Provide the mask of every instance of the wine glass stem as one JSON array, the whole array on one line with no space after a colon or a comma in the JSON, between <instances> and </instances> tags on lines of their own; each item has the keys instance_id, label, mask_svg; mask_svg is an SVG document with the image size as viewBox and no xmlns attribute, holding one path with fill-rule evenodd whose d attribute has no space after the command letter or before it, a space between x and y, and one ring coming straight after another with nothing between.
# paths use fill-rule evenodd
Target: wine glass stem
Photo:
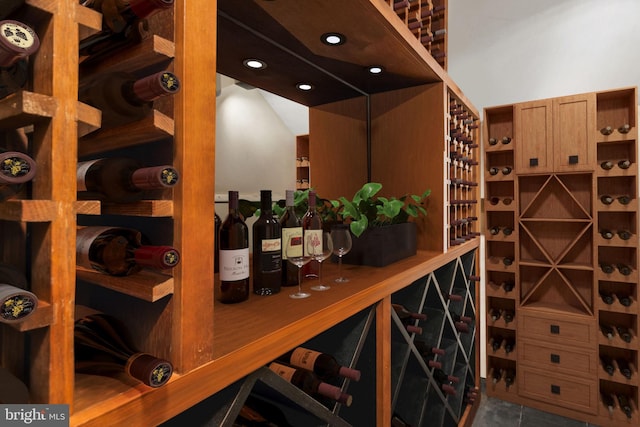
<instances>
[{"instance_id":1,"label":"wine glass stem","mask_svg":"<svg viewBox=\"0 0 640 427\"><path fill-rule=\"evenodd\" d=\"M338 269L338 277L341 278L342 278L341 268L342 264L342 255L339 256Z\"/></svg>"},{"instance_id":2,"label":"wine glass stem","mask_svg":"<svg viewBox=\"0 0 640 427\"><path fill-rule=\"evenodd\" d=\"M319 285L322 285L322 261L320 260L318 260L318 281Z\"/></svg>"},{"instance_id":3,"label":"wine glass stem","mask_svg":"<svg viewBox=\"0 0 640 427\"><path fill-rule=\"evenodd\" d=\"M300 267L298 267L298 293L301 293L301 285L302 277L301 272L302 268Z\"/></svg>"}]
</instances>

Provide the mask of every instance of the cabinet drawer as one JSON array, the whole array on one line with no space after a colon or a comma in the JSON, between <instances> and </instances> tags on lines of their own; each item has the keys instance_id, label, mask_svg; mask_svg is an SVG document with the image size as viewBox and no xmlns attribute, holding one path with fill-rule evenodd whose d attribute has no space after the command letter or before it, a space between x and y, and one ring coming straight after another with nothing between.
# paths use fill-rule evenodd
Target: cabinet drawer
<instances>
[{"instance_id":1,"label":"cabinet drawer","mask_svg":"<svg viewBox=\"0 0 640 427\"><path fill-rule=\"evenodd\" d=\"M597 379L590 380L563 374L553 373L543 370L523 366L518 369L519 394L524 397L542 401L574 410L581 411L587 413L596 414L598 409L598 388Z\"/></svg>"},{"instance_id":2,"label":"cabinet drawer","mask_svg":"<svg viewBox=\"0 0 640 427\"><path fill-rule=\"evenodd\" d=\"M598 363L595 351L591 352L581 349L574 349L554 344L550 345L548 344L521 339L519 343L520 362L555 372L563 372L580 376L592 377L597 376L598 368Z\"/></svg>"},{"instance_id":3,"label":"cabinet drawer","mask_svg":"<svg viewBox=\"0 0 640 427\"><path fill-rule=\"evenodd\" d=\"M595 349L597 342L597 333L595 321L592 317L577 315L570 315L549 313L520 309L518 317L518 331L522 338L527 338L561 344L562 345L588 347Z\"/></svg>"}]
</instances>

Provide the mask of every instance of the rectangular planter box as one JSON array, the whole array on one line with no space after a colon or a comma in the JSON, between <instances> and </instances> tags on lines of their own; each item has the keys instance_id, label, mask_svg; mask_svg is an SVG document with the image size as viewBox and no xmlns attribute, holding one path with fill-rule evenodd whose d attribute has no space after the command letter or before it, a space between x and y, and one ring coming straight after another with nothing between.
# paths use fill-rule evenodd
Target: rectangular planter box
<instances>
[{"instance_id":1,"label":"rectangular planter box","mask_svg":"<svg viewBox=\"0 0 640 427\"><path fill-rule=\"evenodd\" d=\"M415 255L417 251L417 229L415 223L402 223L376 228L368 229L359 237L352 236L352 250L343 257L343 262L347 264L352 264L382 267L407 257Z\"/></svg>"}]
</instances>

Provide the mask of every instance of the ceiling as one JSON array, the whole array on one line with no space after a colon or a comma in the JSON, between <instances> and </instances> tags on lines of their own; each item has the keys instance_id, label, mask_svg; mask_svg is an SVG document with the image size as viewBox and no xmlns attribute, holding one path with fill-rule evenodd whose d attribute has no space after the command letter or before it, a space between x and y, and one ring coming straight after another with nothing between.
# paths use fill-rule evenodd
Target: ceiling
<instances>
[{"instance_id":1,"label":"ceiling","mask_svg":"<svg viewBox=\"0 0 640 427\"><path fill-rule=\"evenodd\" d=\"M419 44L387 4L380 0L218 0L217 43L217 72L308 106L315 106L349 98L442 80L442 69ZM327 32L337 32L346 35L346 43L336 46L327 46L321 40L321 35ZM260 70L249 69L243 65L243 61L250 58L262 59L268 66ZM380 75L372 75L366 69L372 65L381 65L385 71ZM314 88L305 92L295 88L301 82L311 83Z\"/></svg>"}]
</instances>

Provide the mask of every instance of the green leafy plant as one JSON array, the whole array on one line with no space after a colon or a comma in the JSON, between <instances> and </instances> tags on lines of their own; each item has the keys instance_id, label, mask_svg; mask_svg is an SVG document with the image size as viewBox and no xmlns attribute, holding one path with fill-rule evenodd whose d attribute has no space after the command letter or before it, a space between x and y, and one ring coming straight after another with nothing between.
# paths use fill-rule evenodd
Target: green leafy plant
<instances>
[{"instance_id":1,"label":"green leafy plant","mask_svg":"<svg viewBox=\"0 0 640 427\"><path fill-rule=\"evenodd\" d=\"M341 206L339 213L343 220L349 220L351 232L358 237L368 228L380 227L382 226L407 222L410 216L416 218L421 215L427 216L425 204L432 190L427 190L420 195L405 195L400 198L375 196L383 188L381 183L370 182L365 184L356 192L351 201L343 197L339 198Z\"/></svg>"}]
</instances>

